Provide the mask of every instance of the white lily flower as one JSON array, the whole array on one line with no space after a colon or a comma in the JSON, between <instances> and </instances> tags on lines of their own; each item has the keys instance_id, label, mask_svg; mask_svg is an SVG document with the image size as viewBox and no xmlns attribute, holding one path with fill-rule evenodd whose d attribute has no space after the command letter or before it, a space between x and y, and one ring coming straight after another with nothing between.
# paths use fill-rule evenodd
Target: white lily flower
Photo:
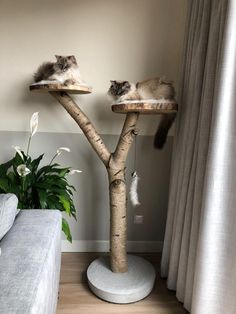
<instances>
[{"instance_id":1,"label":"white lily flower","mask_svg":"<svg viewBox=\"0 0 236 314\"><path fill-rule=\"evenodd\" d=\"M12 146L12 147L20 156L23 161L24 161L24 159L23 155L21 151L21 148L18 146Z\"/></svg>"},{"instance_id":2,"label":"white lily flower","mask_svg":"<svg viewBox=\"0 0 236 314\"><path fill-rule=\"evenodd\" d=\"M31 135L32 136L37 132L38 126L38 114L40 113L36 112L35 111L31 117L30 123Z\"/></svg>"},{"instance_id":3,"label":"white lily flower","mask_svg":"<svg viewBox=\"0 0 236 314\"><path fill-rule=\"evenodd\" d=\"M17 167L17 173L20 175L18 176L24 177L30 173L31 172L30 169L27 168L25 164L22 164Z\"/></svg>"},{"instance_id":4,"label":"white lily flower","mask_svg":"<svg viewBox=\"0 0 236 314\"><path fill-rule=\"evenodd\" d=\"M59 156L63 151L70 152L70 149L66 147L61 147L57 149L57 155Z\"/></svg>"},{"instance_id":5,"label":"white lily flower","mask_svg":"<svg viewBox=\"0 0 236 314\"><path fill-rule=\"evenodd\" d=\"M53 157L49 165L51 165L53 161L54 161L56 157L60 155L63 151L70 152L70 149L66 147L62 147L58 148L56 153Z\"/></svg>"},{"instance_id":6,"label":"white lily flower","mask_svg":"<svg viewBox=\"0 0 236 314\"><path fill-rule=\"evenodd\" d=\"M73 169L67 174L72 175L76 173L81 173L82 171L77 169Z\"/></svg>"}]
</instances>

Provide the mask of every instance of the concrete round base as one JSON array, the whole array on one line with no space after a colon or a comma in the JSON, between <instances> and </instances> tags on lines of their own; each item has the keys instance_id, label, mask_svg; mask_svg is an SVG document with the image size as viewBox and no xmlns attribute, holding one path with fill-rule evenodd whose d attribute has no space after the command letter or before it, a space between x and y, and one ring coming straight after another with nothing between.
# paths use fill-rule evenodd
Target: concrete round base
<instances>
[{"instance_id":1,"label":"concrete round base","mask_svg":"<svg viewBox=\"0 0 236 314\"><path fill-rule=\"evenodd\" d=\"M154 285L155 279L155 271L153 266L149 262L142 258L137 256L132 255L128 255L128 272L124 273L114 273L110 270L109 261L109 257L101 257L93 261L88 268L87 271L88 284L93 293L103 300L113 303L130 303L138 301L146 297L151 292Z\"/></svg>"}]
</instances>

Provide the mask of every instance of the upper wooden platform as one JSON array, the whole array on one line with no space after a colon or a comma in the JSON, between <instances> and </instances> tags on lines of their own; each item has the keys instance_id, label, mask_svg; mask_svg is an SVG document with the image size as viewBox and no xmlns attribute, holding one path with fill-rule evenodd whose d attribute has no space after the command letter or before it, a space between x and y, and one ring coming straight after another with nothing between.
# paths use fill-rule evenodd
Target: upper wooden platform
<instances>
[{"instance_id":1,"label":"upper wooden platform","mask_svg":"<svg viewBox=\"0 0 236 314\"><path fill-rule=\"evenodd\" d=\"M178 110L178 104L173 102L167 103L142 103L136 102L138 103L120 104L116 104L112 105L112 111L116 113L120 113L127 114L125 113L135 112L143 114L167 114L176 113Z\"/></svg>"},{"instance_id":2,"label":"upper wooden platform","mask_svg":"<svg viewBox=\"0 0 236 314\"><path fill-rule=\"evenodd\" d=\"M92 92L92 89L89 87L81 85L71 85L65 86L67 85L58 84L52 83L54 84L33 84L29 86L30 91L43 92L58 91L62 91L75 94L87 94Z\"/></svg>"}]
</instances>

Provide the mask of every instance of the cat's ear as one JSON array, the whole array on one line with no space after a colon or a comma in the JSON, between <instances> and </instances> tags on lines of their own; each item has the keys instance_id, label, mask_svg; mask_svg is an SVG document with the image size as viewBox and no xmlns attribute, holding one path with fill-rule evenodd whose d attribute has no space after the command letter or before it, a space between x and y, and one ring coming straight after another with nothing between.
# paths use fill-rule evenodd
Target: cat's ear
<instances>
[{"instance_id":1,"label":"cat's ear","mask_svg":"<svg viewBox=\"0 0 236 314\"><path fill-rule=\"evenodd\" d=\"M112 84L116 83L116 81L114 80L110 80L111 85Z\"/></svg>"},{"instance_id":2,"label":"cat's ear","mask_svg":"<svg viewBox=\"0 0 236 314\"><path fill-rule=\"evenodd\" d=\"M62 56L59 55L55 55L55 56L58 62L60 60Z\"/></svg>"},{"instance_id":3,"label":"cat's ear","mask_svg":"<svg viewBox=\"0 0 236 314\"><path fill-rule=\"evenodd\" d=\"M72 61L73 63L77 64L77 63L76 59L74 55L70 55L72 56L68 56L68 59Z\"/></svg>"},{"instance_id":4,"label":"cat's ear","mask_svg":"<svg viewBox=\"0 0 236 314\"><path fill-rule=\"evenodd\" d=\"M159 78L159 83L160 85L165 83L166 79L166 78L167 77L163 76Z\"/></svg>"},{"instance_id":5,"label":"cat's ear","mask_svg":"<svg viewBox=\"0 0 236 314\"><path fill-rule=\"evenodd\" d=\"M128 87L129 88L130 86L130 82L128 81L124 81L123 84L123 86L127 88Z\"/></svg>"},{"instance_id":6,"label":"cat's ear","mask_svg":"<svg viewBox=\"0 0 236 314\"><path fill-rule=\"evenodd\" d=\"M159 84L162 85L160 84L171 85L173 84L173 81L172 80L168 80L167 81L166 76L162 76L159 80Z\"/></svg>"}]
</instances>

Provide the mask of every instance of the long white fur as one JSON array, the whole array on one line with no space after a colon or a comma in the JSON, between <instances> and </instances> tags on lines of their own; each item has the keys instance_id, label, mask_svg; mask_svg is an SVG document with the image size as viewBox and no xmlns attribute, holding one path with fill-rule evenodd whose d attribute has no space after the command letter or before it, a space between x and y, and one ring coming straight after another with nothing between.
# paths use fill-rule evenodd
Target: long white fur
<instances>
[{"instance_id":1,"label":"long white fur","mask_svg":"<svg viewBox=\"0 0 236 314\"><path fill-rule=\"evenodd\" d=\"M132 100L128 100L113 102L114 105L124 104L135 103L152 103L150 104L156 103L154 104L159 103L164 103L162 104L169 103L175 103L176 101L172 99L168 100L169 99L160 98L162 99L152 99Z\"/></svg>"},{"instance_id":2,"label":"long white fur","mask_svg":"<svg viewBox=\"0 0 236 314\"><path fill-rule=\"evenodd\" d=\"M60 82L56 80L41 80L41 81L31 84L31 85L35 85L50 84L57 84Z\"/></svg>"},{"instance_id":3,"label":"long white fur","mask_svg":"<svg viewBox=\"0 0 236 314\"><path fill-rule=\"evenodd\" d=\"M61 83L62 85L67 80L74 80L79 83L77 84L83 83L83 81L81 77L79 69L76 67L77 68L71 67L73 68L70 68L63 73L58 74L56 73L55 73L49 77L49 80L55 80Z\"/></svg>"},{"instance_id":4,"label":"long white fur","mask_svg":"<svg viewBox=\"0 0 236 314\"><path fill-rule=\"evenodd\" d=\"M136 206L140 205L140 203L138 197L138 190L137 192L139 178L136 172L136 171L132 173L132 178L130 188L130 192L129 190L131 204L134 206Z\"/></svg>"},{"instance_id":5,"label":"long white fur","mask_svg":"<svg viewBox=\"0 0 236 314\"><path fill-rule=\"evenodd\" d=\"M43 80L33 84L32 85L51 84L59 84L57 83L63 84L68 80L73 80L78 84L76 85L88 86L85 81L81 78L81 75L79 70L76 66L76 68L72 67L63 73L58 74L56 73L52 75L47 79L49 80Z\"/></svg>"},{"instance_id":6,"label":"long white fur","mask_svg":"<svg viewBox=\"0 0 236 314\"><path fill-rule=\"evenodd\" d=\"M63 85L64 84L57 80L42 80L36 83L31 84L31 85L35 85L50 84L57 84L59 83ZM83 86L87 87L92 88L92 87L84 82L77 82L79 83L73 85L77 86L75 85Z\"/></svg>"}]
</instances>

